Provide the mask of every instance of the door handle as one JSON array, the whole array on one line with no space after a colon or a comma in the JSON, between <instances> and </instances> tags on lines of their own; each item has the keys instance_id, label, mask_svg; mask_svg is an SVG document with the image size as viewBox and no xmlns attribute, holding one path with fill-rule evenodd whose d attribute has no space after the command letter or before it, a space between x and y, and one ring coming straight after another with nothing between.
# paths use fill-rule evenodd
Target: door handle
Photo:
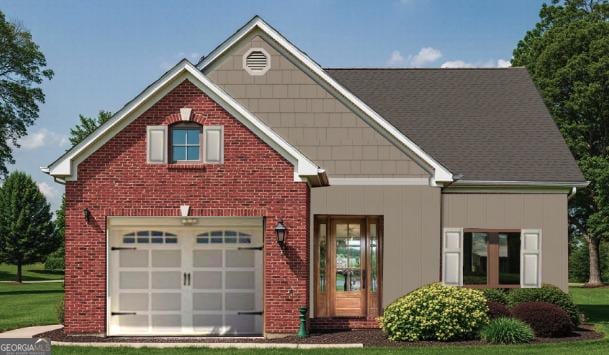
<instances>
[{"instance_id":1,"label":"door handle","mask_svg":"<svg viewBox=\"0 0 609 355\"><path fill-rule=\"evenodd\" d=\"M183 273L183 285L186 286L187 286L187 273Z\"/></svg>"},{"instance_id":2,"label":"door handle","mask_svg":"<svg viewBox=\"0 0 609 355\"><path fill-rule=\"evenodd\" d=\"M363 269L362 272L362 289L366 289L367 283L367 274L366 269Z\"/></svg>"},{"instance_id":3,"label":"door handle","mask_svg":"<svg viewBox=\"0 0 609 355\"><path fill-rule=\"evenodd\" d=\"M191 284L191 275L189 272L187 275L188 286L192 285Z\"/></svg>"}]
</instances>

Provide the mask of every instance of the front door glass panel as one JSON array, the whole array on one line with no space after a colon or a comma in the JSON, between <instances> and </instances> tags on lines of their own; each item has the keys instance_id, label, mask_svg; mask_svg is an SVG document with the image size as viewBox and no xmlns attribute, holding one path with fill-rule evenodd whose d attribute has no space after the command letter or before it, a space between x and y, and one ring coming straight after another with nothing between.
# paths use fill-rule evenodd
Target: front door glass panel
<instances>
[{"instance_id":1,"label":"front door glass panel","mask_svg":"<svg viewBox=\"0 0 609 355\"><path fill-rule=\"evenodd\" d=\"M359 224L336 223L336 292L355 291L359 291L362 286L361 258L362 244L362 238Z\"/></svg>"}]
</instances>

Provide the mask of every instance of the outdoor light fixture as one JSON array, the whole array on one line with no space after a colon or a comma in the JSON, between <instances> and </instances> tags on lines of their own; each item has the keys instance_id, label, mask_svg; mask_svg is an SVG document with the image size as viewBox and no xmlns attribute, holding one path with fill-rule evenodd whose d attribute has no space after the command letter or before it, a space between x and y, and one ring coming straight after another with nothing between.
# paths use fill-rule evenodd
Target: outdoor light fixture
<instances>
[{"instance_id":1,"label":"outdoor light fixture","mask_svg":"<svg viewBox=\"0 0 609 355\"><path fill-rule=\"evenodd\" d=\"M283 223L283 219L280 218L275 228L276 235L278 244L283 247L285 244L287 232L287 229Z\"/></svg>"},{"instance_id":2,"label":"outdoor light fixture","mask_svg":"<svg viewBox=\"0 0 609 355\"><path fill-rule=\"evenodd\" d=\"M90 223L91 219L91 213L89 209L87 208L86 207L83 211L84 215L84 218L87 223Z\"/></svg>"}]
</instances>

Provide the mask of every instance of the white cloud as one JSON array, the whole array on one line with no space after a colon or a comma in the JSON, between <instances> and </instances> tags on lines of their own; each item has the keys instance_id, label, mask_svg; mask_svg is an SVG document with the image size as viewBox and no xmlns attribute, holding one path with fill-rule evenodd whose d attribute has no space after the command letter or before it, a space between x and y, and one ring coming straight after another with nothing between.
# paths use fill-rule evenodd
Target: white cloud
<instances>
[{"instance_id":1,"label":"white cloud","mask_svg":"<svg viewBox=\"0 0 609 355\"><path fill-rule=\"evenodd\" d=\"M59 196L59 191L53 186L52 186L46 182L38 182L37 184L40 191L47 199L48 201L53 200Z\"/></svg>"},{"instance_id":2,"label":"white cloud","mask_svg":"<svg viewBox=\"0 0 609 355\"><path fill-rule=\"evenodd\" d=\"M504 68L511 67L511 63L510 60L498 59L497 62L496 66L499 68Z\"/></svg>"},{"instance_id":3,"label":"white cloud","mask_svg":"<svg viewBox=\"0 0 609 355\"><path fill-rule=\"evenodd\" d=\"M423 66L434 62L442 57L442 54L440 50L429 47L425 47L420 50L418 54L411 58L410 63L412 66L417 67Z\"/></svg>"},{"instance_id":4,"label":"white cloud","mask_svg":"<svg viewBox=\"0 0 609 355\"><path fill-rule=\"evenodd\" d=\"M45 128L41 128L34 132L33 132L19 140L19 143L22 149L27 150L33 150L47 146L53 145L63 147L67 145L68 141L67 137L63 135L51 131Z\"/></svg>"},{"instance_id":5,"label":"white cloud","mask_svg":"<svg viewBox=\"0 0 609 355\"><path fill-rule=\"evenodd\" d=\"M447 61L442 64L440 68L503 68L510 67L511 65L509 60L501 59L496 60L492 60L473 62L466 62L461 60Z\"/></svg>"},{"instance_id":6,"label":"white cloud","mask_svg":"<svg viewBox=\"0 0 609 355\"><path fill-rule=\"evenodd\" d=\"M388 61L387 60L387 65L392 66L403 66L406 64L406 60L401 54L399 51L396 50L392 52L390 57Z\"/></svg>"},{"instance_id":7,"label":"white cloud","mask_svg":"<svg viewBox=\"0 0 609 355\"><path fill-rule=\"evenodd\" d=\"M424 47L415 55L409 55L406 59L398 50L394 50L391 54L387 62L387 66L398 67L419 67L427 65L432 63L436 61L443 56L440 50L429 47Z\"/></svg>"}]
</instances>

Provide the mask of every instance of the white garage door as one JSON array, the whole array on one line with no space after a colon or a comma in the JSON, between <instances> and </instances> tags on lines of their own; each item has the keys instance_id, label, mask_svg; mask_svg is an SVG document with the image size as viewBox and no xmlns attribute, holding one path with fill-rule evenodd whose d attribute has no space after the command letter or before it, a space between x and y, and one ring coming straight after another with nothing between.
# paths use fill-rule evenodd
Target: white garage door
<instances>
[{"instance_id":1,"label":"white garage door","mask_svg":"<svg viewBox=\"0 0 609 355\"><path fill-rule=\"evenodd\" d=\"M215 222L209 226L183 227L162 226L146 227L110 227L109 271L109 335L258 335L262 333L262 225L247 225L248 220L222 226Z\"/></svg>"}]
</instances>

